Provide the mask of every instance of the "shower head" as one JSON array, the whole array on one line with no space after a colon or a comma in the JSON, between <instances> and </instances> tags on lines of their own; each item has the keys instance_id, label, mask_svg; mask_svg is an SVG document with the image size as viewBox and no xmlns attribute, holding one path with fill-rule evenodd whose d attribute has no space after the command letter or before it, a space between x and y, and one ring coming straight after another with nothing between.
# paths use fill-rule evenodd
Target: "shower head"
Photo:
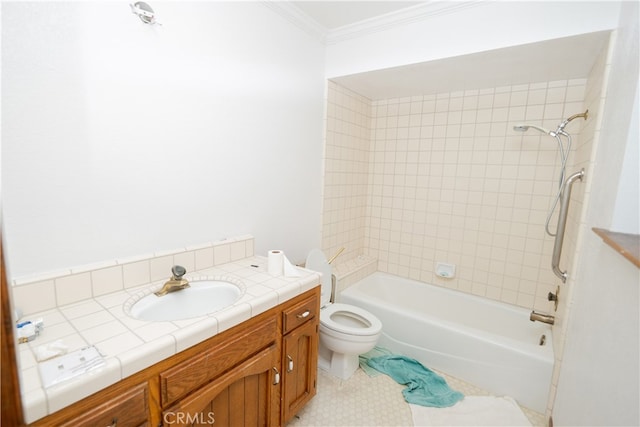
<instances>
[{"instance_id":1,"label":"shower head","mask_svg":"<svg viewBox=\"0 0 640 427\"><path fill-rule=\"evenodd\" d=\"M514 131L524 132L528 131L530 127L531 128L535 129L543 133L551 135L550 131L544 128L540 127L536 125L526 124L518 124L513 127Z\"/></svg>"}]
</instances>

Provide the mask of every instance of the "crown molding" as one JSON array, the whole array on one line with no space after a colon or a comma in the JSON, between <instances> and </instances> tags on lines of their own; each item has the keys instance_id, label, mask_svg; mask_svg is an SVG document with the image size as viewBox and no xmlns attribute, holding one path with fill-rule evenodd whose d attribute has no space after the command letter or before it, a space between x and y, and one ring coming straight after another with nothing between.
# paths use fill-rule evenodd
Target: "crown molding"
<instances>
[{"instance_id":1,"label":"crown molding","mask_svg":"<svg viewBox=\"0 0 640 427\"><path fill-rule=\"evenodd\" d=\"M431 1L382 15L344 26L328 31L325 37L325 44L332 44L349 39L359 37L364 35L386 30L391 28L427 19L434 16L455 13L469 8L478 6L485 2L481 0L457 1L445 0L439 1Z\"/></svg>"},{"instance_id":2,"label":"crown molding","mask_svg":"<svg viewBox=\"0 0 640 427\"><path fill-rule=\"evenodd\" d=\"M435 16L458 12L469 8L478 6L487 2L484 0L476 0L460 1L444 0L430 1L417 5L340 27L332 30L328 30L289 1L269 0L262 0L263 4L319 41L327 45L373 33L386 30L391 28L427 19Z\"/></svg>"},{"instance_id":3,"label":"crown molding","mask_svg":"<svg viewBox=\"0 0 640 427\"><path fill-rule=\"evenodd\" d=\"M314 38L322 43L326 43L327 29L321 25L288 1L268 0L263 0L261 3L267 7L301 29Z\"/></svg>"}]
</instances>

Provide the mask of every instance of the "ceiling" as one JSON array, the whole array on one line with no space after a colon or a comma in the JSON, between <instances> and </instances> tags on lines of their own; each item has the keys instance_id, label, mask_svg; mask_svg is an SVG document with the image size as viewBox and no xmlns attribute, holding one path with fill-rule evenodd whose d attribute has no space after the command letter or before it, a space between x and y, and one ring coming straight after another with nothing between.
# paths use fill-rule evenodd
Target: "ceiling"
<instances>
[{"instance_id":1,"label":"ceiling","mask_svg":"<svg viewBox=\"0 0 640 427\"><path fill-rule=\"evenodd\" d=\"M506 86L539 82L585 78L608 41L610 32L604 31L576 36L533 43L426 62L332 78L336 82L372 100ZM292 5L329 33L341 32L353 24L370 25L377 18L389 18L399 11L410 13L414 10L437 3L430 1L291 1Z\"/></svg>"},{"instance_id":2,"label":"ceiling","mask_svg":"<svg viewBox=\"0 0 640 427\"><path fill-rule=\"evenodd\" d=\"M358 22L409 7L418 5L425 2L411 1L292 1L291 3L327 30L332 30Z\"/></svg>"}]
</instances>

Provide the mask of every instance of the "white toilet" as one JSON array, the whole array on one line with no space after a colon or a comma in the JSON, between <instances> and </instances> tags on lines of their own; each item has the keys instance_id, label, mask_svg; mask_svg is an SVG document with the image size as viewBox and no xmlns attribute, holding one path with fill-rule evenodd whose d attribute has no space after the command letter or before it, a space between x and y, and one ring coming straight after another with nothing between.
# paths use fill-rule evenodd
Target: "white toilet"
<instances>
[{"instance_id":1,"label":"white toilet","mask_svg":"<svg viewBox=\"0 0 640 427\"><path fill-rule=\"evenodd\" d=\"M331 268L324 255L320 250L315 249L310 252L305 265L308 269L322 273L321 303L319 337L319 357L318 364L320 368L342 379L347 379L355 372L359 365L359 355L367 352L374 348L380 336L382 328L382 322L368 311L352 305L331 302L332 289Z\"/></svg>"}]
</instances>

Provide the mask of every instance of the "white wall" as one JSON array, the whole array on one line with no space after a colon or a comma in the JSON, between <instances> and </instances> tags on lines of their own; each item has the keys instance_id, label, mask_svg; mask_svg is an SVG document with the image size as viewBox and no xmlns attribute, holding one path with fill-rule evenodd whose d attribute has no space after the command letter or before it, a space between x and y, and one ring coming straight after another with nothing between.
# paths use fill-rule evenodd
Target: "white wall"
<instances>
[{"instance_id":1,"label":"white wall","mask_svg":"<svg viewBox=\"0 0 640 427\"><path fill-rule=\"evenodd\" d=\"M640 318L639 269L608 246L591 231L592 227L610 228L615 226L620 231L636 233L638 216L619 215L619 210L637 209L638 198L639 158L625 155L637 151L639 143L637 127L638 119L639 6L637 2L626 2L621 9L619 30L609 72L609 81L603 113L603 123L596 155L596 162L592 172L590 196L586 204L585 234L577 249L579 254L576 280L573 286L567 336L556 395L553 418L556 425L640 425L639 403ZM629 196L621 190L625 179L635 180L636 193Z\"/></svg>"},{"instance_id":2,"label":"white wall","mask_svg":"<svg viewBox=\"0 0 640 427\"><path fill-rule=\"evenodd\" d=\"M320 244L321 182L324 46L259 2L159 2L152 5L162 26L147 26L131 13L127 2L2 3L2 135L3 229L11 278L107 260L177 248L248 233L256 237L256 254L266 254L267 249L282 248L295 260L304 259L308 250Z\"/></svg>"},{"instance_id":3,"label":"white wall","mask_svg":"<svg viewBox=\"0 0 640 427\"><path fill-rule=\"evenodd\" d=\"M611 228L616 231L623 231L627 233L640 234L640 180L638 175L640 159L640 144L632 142L640 141L640 130L639 91L636 87L635 101L633 103L633 110L631 114L631 120L628 131L628 142L624 154L624 158L621 171L618 190Z\"/></svg>"},{"instance_id":4,"label":"white wall","mask_svg":"<svg viewBox=\"0 0 640 427\"><path fill-rule=\"evenodd\" d=\"M423 19L418 19L400 26L392 26L388 29L337 42L327 47L326 76L330 78L373 70L434 60L575 35L615 28L619 11L619 2L596 1L521 1L501 2L477 2L466 5L456 2L449 2L449 6L454 13L443 13Z\"/></svg>"}]
</instances>

